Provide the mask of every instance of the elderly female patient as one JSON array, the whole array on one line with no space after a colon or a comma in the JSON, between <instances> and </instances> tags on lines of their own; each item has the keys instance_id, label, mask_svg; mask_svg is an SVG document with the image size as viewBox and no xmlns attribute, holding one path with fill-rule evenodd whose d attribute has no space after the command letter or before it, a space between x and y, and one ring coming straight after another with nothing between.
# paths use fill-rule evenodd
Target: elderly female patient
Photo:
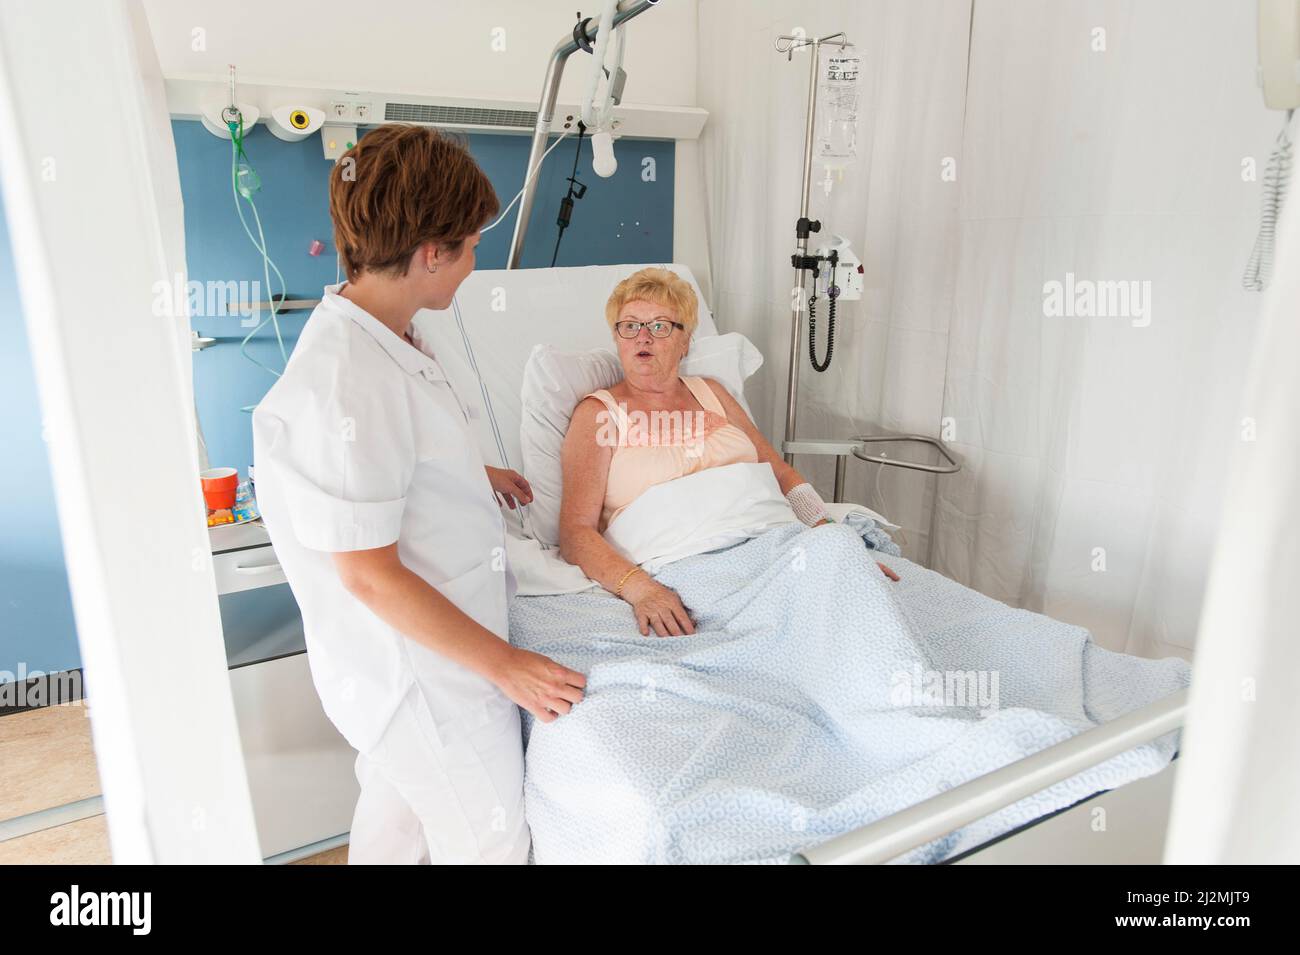
<instances>
[{"instance_id":1,"label":"elderly female patient","mask_svg":"<svg viewBox=\"0 0 1300 955\"><path fill-rule=\"evenodd\" d=\"M574 411L562 450L563 486L560 521L561 557L581 568L586 575L631 604L641 633L662 636L694 633L693 621L675 592L661 584L615 550L601 533L633 500L650 487L703 469L741 462L767 462L799 519L811 527L829 521L822 502L808 482L773 449L726 388L712 379L679 376L679 368L697 324L697 300L691 285L667 269L645 268L617 285L606 305L606 317L612 330L625 377L614 386L585 395ZM882 571L896 581L894 572L881 563Z\"/></svg>"}]
</instances>

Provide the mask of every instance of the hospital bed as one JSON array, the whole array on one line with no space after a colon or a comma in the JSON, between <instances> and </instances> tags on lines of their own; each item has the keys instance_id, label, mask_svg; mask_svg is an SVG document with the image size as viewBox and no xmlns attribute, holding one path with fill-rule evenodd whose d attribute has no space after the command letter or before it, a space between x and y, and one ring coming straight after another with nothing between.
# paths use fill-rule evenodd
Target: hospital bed
<instances>
[{"instance_id":1,"label":"hospital bed","mask_svg":"<svg viewBox=\"0 0 1300 955\"><path fill-rule=\"evenodd\" d=\"M966 766L960 784L939 783L926 799L839 831L811 833L782 860L800 863L875 863L903 860L975 864L990 862L1070 862L1159 863L1169 806L1178 735L1187 705L1183 661L1168 662L1137 707L1112 707L1110 719L1007 763L994 756L974 773ZM531 352L540 343L571 352L612 347L602 308L615 283L643 265L476 271L462 284L450 311L421 313L415 318L460 396L487 462L525 471L519 430L525 417L519 393ZM1009 608L897 557L917 612L979 598L986 634L995 635L1012 613L1021 624L1032 617L1037 627L1065 625ZM561 597L516 597L529 603L525 620L560 627L574 605ZM693 284L701 302L697 342L719 334L687 267L664 264ZM1165 755L1131 762L1127 779L1096 771L1143 753L1158 751ZM578 784L566 798L600 800L600 781L597 775L584 792ZM532 535L526 520L512 520L511 533L521 539ZM1015 821L997 832L974 824L996 818ZM973 846L953 834L982 831L988 836ZM530 815L535 847L542 843L530 796ZM570 645L581 651L582 635L569 633ZM656 726L651 720L643 728L652 738ZM932 851L942 845L959 851ZM512 642L518 622L512 618Z\"/></svg>"}]
</instances>

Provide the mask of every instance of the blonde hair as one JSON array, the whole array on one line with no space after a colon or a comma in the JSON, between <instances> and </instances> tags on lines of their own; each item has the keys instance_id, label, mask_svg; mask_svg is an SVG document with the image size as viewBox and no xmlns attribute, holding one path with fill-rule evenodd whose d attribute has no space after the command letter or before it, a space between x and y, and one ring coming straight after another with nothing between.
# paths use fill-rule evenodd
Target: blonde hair
<instances>
[{"instance_id":1,"label":"blonde hair","mask_svg":"<svg viewBox=\"0 0 1300 955\"><path fill-rule=\"evenodd\" d=\"M648 267L634 273L617 284L606 304L606 319L612 331L619 318L623 306L632 301L644 301L670 308L676 313L677 320L683 324L688 338L695 332L698 322L698 301L694 290L688 282L666 268Z\"/></svg>"}]
</instances>

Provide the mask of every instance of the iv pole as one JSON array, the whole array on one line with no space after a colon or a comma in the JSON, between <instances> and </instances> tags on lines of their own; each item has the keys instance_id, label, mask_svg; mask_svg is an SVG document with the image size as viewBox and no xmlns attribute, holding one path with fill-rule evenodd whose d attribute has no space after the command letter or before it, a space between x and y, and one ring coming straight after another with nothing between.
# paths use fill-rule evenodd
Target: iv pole
<instances>
[{"instance_id":1,"label":"iv pole","mask_svg":"<svg viewBox=\"0 0 1300 955\"><path fill-rule=\"evenodd\" d=\"M797 235L796 256L801 260L807 256L809 233L820 231L820 222L813 222L808 219L812 164L813 140L820 47L824 44L843 47L849 44L843 31L823 37L810 39L802 36L782 35L774 42L776 50L787 55L788 62L792 59L794 48L809 46L810 69L804 144L803 177L799 219L796 227ZM803 311L805 299L806 268L796 268L797 287L791 317L791 337L784 450L786 464L793 464L794 454L790 446L795 440L797 413L798 380ZM836 475L837 486L842 484L843 456L841 456ZM789 42L782 47L782 40Z\"/></svg>"},{"instance_id":2,"label":"iv pole","mask_svg":"<svg viewBox=\"0 0 1300 955\"><path fill-rule=\"evenodd\" d=\"M792 310L785 435L782 447L785 463L793 465L795 453L836 456L833 501L842 501L848 455L885 467L899 467L938 475L956 473L961 465L942 439L920 434L890 434L860 435L850 439L796 439L798 386L806 275L818 259L808 256L808 236L821 230L821 221L808 219L813 153L816 101L821 45L844 47L850 45L843 31L818 38L789 35L780 35L773 45L791 61L795 48L810 47L810 68L805 129L803 173L800 212L796 225L796 250L792 258L797 282ZM882 450L868 453L868 445L892 442L915 442L933 447L945 463L931 464L894 457ZM932 499L926 566L932 563L936 510ZM934 497L938 498L936 481Z\"/></svg>"}]
</instances>

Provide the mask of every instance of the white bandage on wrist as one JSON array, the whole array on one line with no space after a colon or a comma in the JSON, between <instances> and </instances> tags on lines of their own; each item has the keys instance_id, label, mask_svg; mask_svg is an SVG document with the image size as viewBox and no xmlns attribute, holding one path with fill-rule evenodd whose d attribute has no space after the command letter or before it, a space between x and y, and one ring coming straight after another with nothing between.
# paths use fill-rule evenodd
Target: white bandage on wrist
<instances>
[{"instance_id":1,"label":"white bandage on wrist","mask_svg":"<svg viewBox=\"0 0 1300 955\"><path fill-rule=\"evenodd\" d=\"M826 510L824 502L810 483L805 482L794 487L785 496L796 516L801 522L810 527L824 520L829 520L829 515Z\"/></svg>"}]
</instances>

